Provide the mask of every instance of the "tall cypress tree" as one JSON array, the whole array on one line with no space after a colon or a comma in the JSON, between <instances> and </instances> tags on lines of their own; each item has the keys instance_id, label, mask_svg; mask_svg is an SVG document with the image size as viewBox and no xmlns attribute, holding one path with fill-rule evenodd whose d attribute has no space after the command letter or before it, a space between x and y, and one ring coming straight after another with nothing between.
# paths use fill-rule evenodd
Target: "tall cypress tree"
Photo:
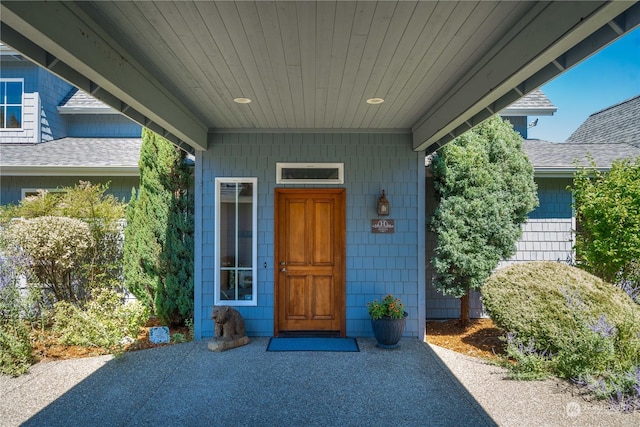
<instances>
[{"instance_id":1,"label":"tall cypress tree","mask_svg":"<svg viewBox=\"0 0 640 427\"><path fill-rule=\"evenodd\" d=\"M165 248L161 256L161 263L163 287L156 293L156 310L159 316L171 324L181 324L184 320L193 318L193 314L194 226L194 206L192 182L193 182L192 169L187 163L186 153L181 152L174 165L171 184L172 190L171 201L169 209Z\"/></svg>"},{"instance_id":2,"label":"tall cypress tree","mask_svg":"<svg viewBox=\"0 0 640 427\"><path fill-rule=\"evenodd\" d=\"M127 288L165 322L177 324L192 315L193 307L193 208L190 171L184 160L184 156L171 142L144 128L139 166L140 170L140 187L138 193L134 192L127 210L127 223L124 248L125 260L124 275Z\"/></svg>"},{"instance_id":3,"label":"tall cypress tree","mask_svg":"<svg viewBox=\"0 0 640 427\"><path fill-rule=\"evenodd\" d=\"M533 168L522 148L522 139L509 123L504 121L496 115L457 138L438 152L432 163L434 183L439 202L431 224L437 235L436 249L432 262L437 275L433 283L438 291L461 299L461 322L466 325L469 320L469 290L478 290L500 261L514 255L516 248L515 244L521 235L521 224L526 221L528 213L538 205L536 185L533 179Z\"/></svg>"}]
</instances>

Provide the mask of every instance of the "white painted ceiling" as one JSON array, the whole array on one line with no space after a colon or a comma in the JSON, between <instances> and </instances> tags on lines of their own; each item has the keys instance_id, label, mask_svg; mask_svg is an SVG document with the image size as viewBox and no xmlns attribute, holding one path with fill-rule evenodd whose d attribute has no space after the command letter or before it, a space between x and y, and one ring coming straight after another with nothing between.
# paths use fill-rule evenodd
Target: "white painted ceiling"
<instances>
[{"instance_id":1,"label":"white painted ceiling","mask_svg":"<svg viewBox=\"0 0 640 427\"><path fill-rule=\"evenodd\" d=\"M449 1L439 2L385 1L373 2L331 1L231 2L179 1L1 2L2 41L143 124L160 131L175 142L194 149L206 149L208 133L226 130L310 131L327 130L412 132L415 150L434 149L638 25L640 12L637 2L601 2ZM386 101L379 105L369 105L365 101L378 96ZM236 97L251 98L251 104L235 104Z\"/></svg>"}]
</instances>

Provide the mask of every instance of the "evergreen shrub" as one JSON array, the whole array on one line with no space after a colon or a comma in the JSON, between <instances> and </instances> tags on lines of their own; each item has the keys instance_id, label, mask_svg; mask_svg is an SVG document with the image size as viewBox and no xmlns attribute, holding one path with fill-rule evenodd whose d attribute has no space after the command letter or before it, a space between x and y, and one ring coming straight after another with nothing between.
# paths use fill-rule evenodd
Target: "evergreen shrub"
<instances>
[{"instance_id":1,"label":"evergreen shrub","mask_svg":"<svg viewBox=\"0 0 640 427\"><path fill-rule=\"evenodd\" d=\"M640 410L640 307L621 289L577 268L554 262L532 262L513 265L497 271L490 277L482 288L483 301L495 324L507 331L507 355L511 360L505 362L513 377L520 379L538 379L553 375L570 380L591 390L596 397L608 399L614 407L625 411Z\"/></svg>"}]
</instances>

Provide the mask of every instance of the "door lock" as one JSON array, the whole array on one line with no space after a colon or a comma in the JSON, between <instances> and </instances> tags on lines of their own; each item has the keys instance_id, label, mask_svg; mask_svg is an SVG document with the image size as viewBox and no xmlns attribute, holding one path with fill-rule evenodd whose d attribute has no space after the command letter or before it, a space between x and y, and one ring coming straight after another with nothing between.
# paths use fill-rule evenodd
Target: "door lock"
<instances>
[{"instance_id":1,"label":"door lock","mask_svg":"<svg viewBox=\"0 0 640 427\"><path fill-rule=\"evenodd\" d=\"M286 262L285 261L281 261L280 264L282 266L286 265Z\"/></svg>"},{"instance_id":2,"label":"door lock","mask_svg":"<svg viewBox=\"0 0 640 427\"><path fill-rule=\"evenodd\" d=\"M280 272L287 272L287 271L286 267L284 267L280 269Z\"/></svg>"}]
</instances>

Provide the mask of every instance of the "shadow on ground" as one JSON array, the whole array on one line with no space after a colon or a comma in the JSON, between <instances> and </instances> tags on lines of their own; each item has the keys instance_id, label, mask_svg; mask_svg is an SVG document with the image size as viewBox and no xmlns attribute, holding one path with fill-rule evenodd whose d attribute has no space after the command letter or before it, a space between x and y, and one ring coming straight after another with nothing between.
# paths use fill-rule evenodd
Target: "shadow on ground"
<instances>
[{"instance_id":1,"label":"shadow on ground","mask_svg":"<svg viewBox=\"0 0 640 427\"><path fill-rule=\"evenodd\" d=\"M399 350L376 349L372 338L359 338L360 353L308 352L265 352L269 338L253 338L249 345L220 353L208 352L205 341L127 353L120 358L110 359L89 375L79 374L78 382L62 395L43 404L31 414L22 413L25 426L60 425L124 426L131 425L196 426L200 425L221 426L295 425L300 426L374 426L379 425L422 426L426 425L465 426L496 425L493 421L449 371L429 346L415 339L403 339ZM19 404L17 395L39 393L37 387L46 387L47 381L24 381L2 397L5 403ZM53 368L40 374L50 376L52 381L61 381ZM88 363L76 359L77 364Z\"/></svg>"}]
</instances>

